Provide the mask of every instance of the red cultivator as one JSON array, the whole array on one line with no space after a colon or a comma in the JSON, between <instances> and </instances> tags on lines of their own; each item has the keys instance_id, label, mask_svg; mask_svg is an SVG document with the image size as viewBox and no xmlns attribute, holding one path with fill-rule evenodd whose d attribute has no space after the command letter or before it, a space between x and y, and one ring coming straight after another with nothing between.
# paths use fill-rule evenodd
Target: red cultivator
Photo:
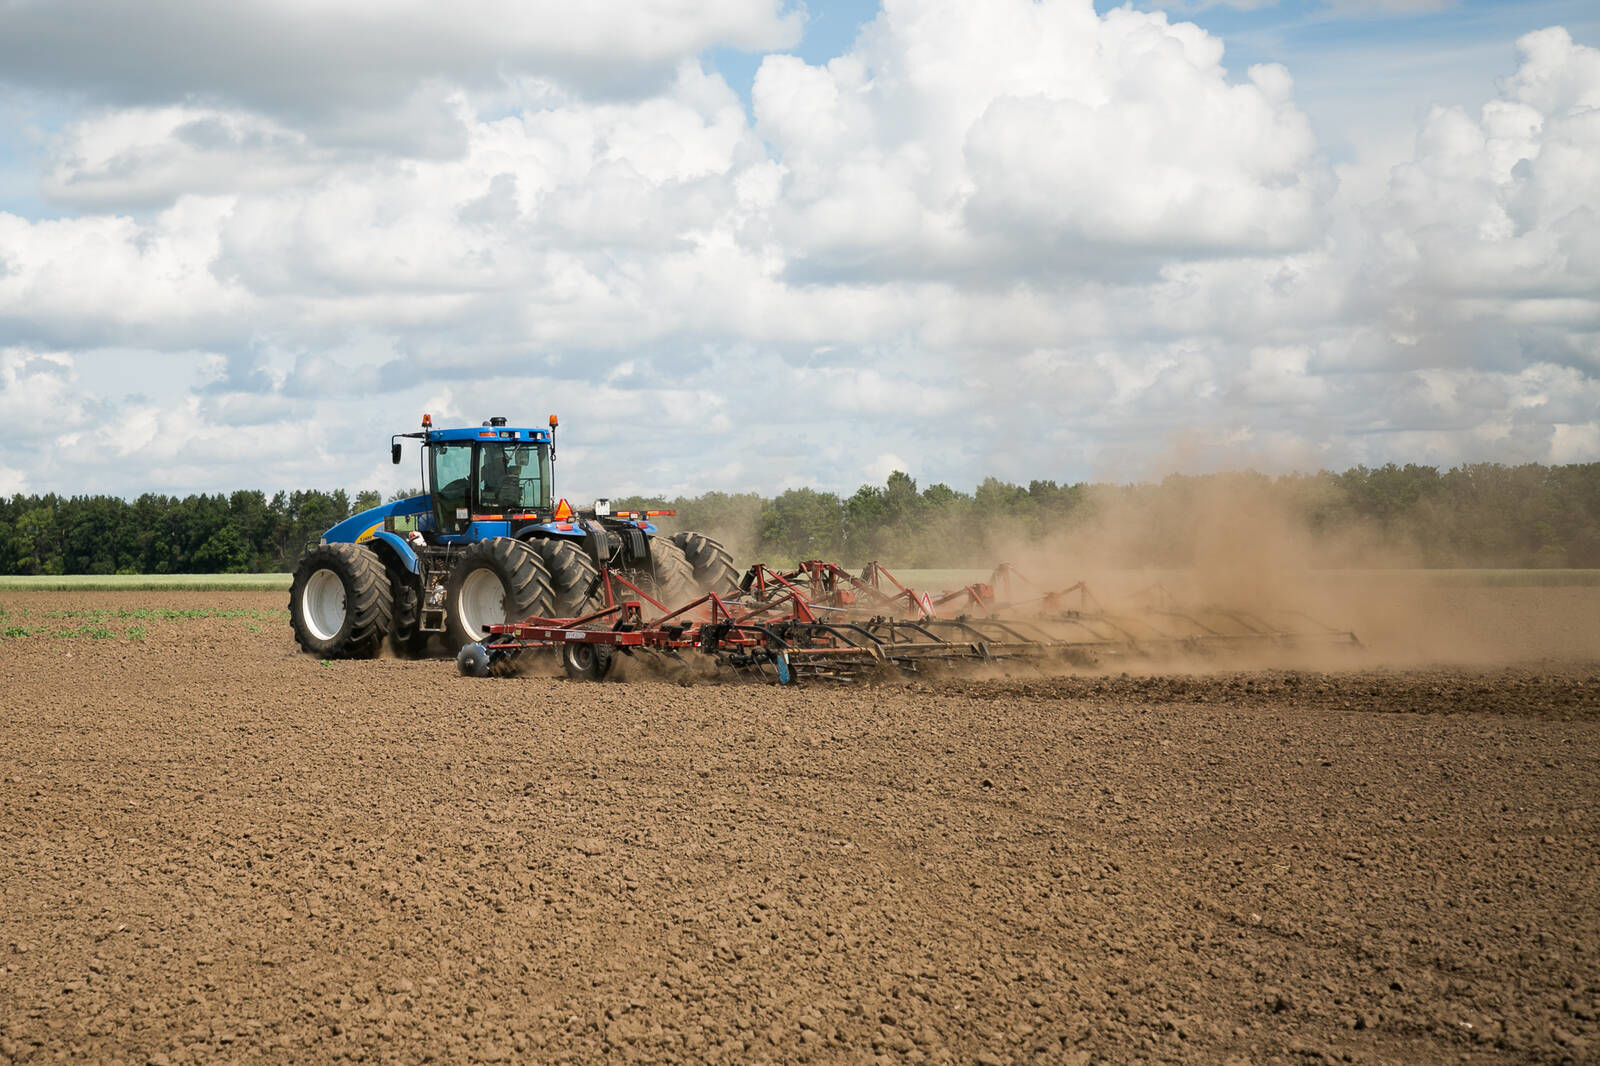
<instances>
[{"instance_id":1,"label":"red cultivator","mask_svg":"<svg viewBox=\"0 0 1600 1066\"><path fill-rule=\"evenodd\" d=\"M788 685L804 679L843 679L895 670L917 674L959 664L1010 662L1091 664L1102 659L1243 645L1358 644L1355 635L1295 614L1273 620L1259 614L1219 608L1183 609L1158 585L1145 591L1146 606L1127 611L1105 611L1082 582L1061 590L1043 590L1003 563L987 581L935 594L910 589L877 563L869 564L859 576L829 562L809 561L783 573L759 563L747 572L738 590L724 595L709 593L677 607L661 603L614 569L600 571L605 608L577 618L529 618L514 624L494 625L484 642L465 646L457 657L461 673L476 676L512 672L524 654L557 649L569 676L599 680L609 675L618 655L650 659L674 672L696 669Z\"/></svg>"}]
</instances>

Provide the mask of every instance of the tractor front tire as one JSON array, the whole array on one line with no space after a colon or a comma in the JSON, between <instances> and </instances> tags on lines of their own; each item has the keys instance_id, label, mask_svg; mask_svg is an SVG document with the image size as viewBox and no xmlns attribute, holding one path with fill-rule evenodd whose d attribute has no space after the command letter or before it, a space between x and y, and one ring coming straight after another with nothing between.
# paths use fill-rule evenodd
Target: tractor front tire
<instances>
[{"instance_id":1,"label":"tractor front tire","mask_svg":"<svg viewBox=\"0 0 1600 1066\"><path fill-rule=\"evenodd\" d=\"M695 584L693 568L679 546L664 537L652 537L649 544L653 570L653 585L652 596L670 612L686 605L699 597Z\"/></svg>"},{"instance_id":2,"label":"tractor front tire","mask_svg":"<svg viewBox=\"0 0 1600 1066\"><path fill-rule=\"evenodd\" d=\"M550 575L552 594L552 617L577 618L600 610L604 605L604 593L600 586L599 571L592 557L578 543L554 538L540 538L528 542L539 556Z\"/></svg>"},{"instance_id":3,"label":"tractor front tire","mask_svg":"<svg viewBox=\"0 0 1600 1066\"><path fill-rule=\"evenodd\" d=\"M734 566L731 555L719 541L697 532L684 531L672 535L671 541L678 546L691 566L695 583L701 590L723 596L733 595L739 591L739 574Z\"/></svg>"},{"instance_id":4,"label":"tractor front tire","mask_svg":"<svg viewBox=\"0 0 1600 1066\"><path fill-rule=\"evenodd\" d=\"M321 544L304 553L296 568L292 582L289 606L294 636L304 651L325 658L371 658L379 653L393 624L393 602L390 581L382 561L370 550L358 544Z\"/></svg>"},{"instance_id":5,"label":"tractor front tire","mask_svg":"<svg viewBox=\"0 0 1600 1066\"><path fill-rule=\"evenodd\" d=\"M536 552L525 543L506 537L498 537L470 545L453 568L446 584L446 628L447 650L453 655L464 645L485 641L490 625L518 622L531 616L549 616L553 607L550 575Z\"/></svg>"}]
</instances>

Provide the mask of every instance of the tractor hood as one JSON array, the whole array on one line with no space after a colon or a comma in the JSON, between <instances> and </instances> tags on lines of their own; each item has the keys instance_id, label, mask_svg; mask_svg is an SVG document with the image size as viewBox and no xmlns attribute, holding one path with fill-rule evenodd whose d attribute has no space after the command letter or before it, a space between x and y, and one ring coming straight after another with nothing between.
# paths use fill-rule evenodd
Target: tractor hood
<instances>
[{"instance_id":1,"label":"tractor hood","mask_svg":"<svg viewBox=\"0 0 1600 1066\"><path fill-rule=\"evenodd\" d=\"M385 519L391 516L421 514L429 512L431 508L430 497L425 494L394 501L362 511L329 528L322 536L323 541L331 543L353 543L367 539L382 526Z\"/></svg>"}]
</instances>

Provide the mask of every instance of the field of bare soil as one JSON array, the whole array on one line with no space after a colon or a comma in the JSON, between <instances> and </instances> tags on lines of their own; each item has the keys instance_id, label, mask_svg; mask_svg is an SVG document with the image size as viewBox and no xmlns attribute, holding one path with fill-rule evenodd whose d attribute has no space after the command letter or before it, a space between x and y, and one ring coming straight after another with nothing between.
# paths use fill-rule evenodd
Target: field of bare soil
<instances>
[{"instance_id":1,"label":"field of bare soil","mask_svg":"<svg viewBox=\"0 0 1600 1066\"><path fill-rule=\"evenodd\" d=\"M447 661L321 662L294 649L280 592L0 592L0 1063L57 1060L166 1064L203 1061L884 1062L1598 1062L1600 1046L1600 588L1434 589L1392 604L1361 601L1367 652L1297 664L974 678L793 689L648 681L582 685L541 670L520 678L462 679Z\"/></svg>"}]
</instances>

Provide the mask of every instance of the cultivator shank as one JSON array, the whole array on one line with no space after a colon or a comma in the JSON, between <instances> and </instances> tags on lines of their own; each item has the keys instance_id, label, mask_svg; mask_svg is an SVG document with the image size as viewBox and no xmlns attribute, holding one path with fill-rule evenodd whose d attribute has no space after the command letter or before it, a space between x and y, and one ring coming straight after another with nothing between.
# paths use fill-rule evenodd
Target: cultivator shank
<instances>
[{"instance_id":1,"label":"cultivator shank","mask_svg":"<svg viewBox=\"0 0 1600 1066\"><path fill-rule=\"evenodd\" d=\"M1355 635L1295 614L1273 620L1259 614L1215 607L1185 609L1160 585L1144 591L1145 605L1129 611L1107 611L1082 582L1060 590L1044 590L1004 563L987 581L937 593L915 591L875 562L856 575L833 563L813 559L785 572L758 563L745 574L738 590L725 596L710 592L682 605L662 604L617 570L603 569L598 576L606 607L579 618L528 618L513 624L493 625L483 643L466 645L457 658L461 673L477 676L510 672L530 653L557 651L570 677L601 680L621 656L649 660L671 672L715 672L785 684L814 679L844 680L872 674L921 673L982 663L1092 664L1103 659L1256 645L1290 645L1311 642L1358 645Z\"/></svg>"}]
</instances>

